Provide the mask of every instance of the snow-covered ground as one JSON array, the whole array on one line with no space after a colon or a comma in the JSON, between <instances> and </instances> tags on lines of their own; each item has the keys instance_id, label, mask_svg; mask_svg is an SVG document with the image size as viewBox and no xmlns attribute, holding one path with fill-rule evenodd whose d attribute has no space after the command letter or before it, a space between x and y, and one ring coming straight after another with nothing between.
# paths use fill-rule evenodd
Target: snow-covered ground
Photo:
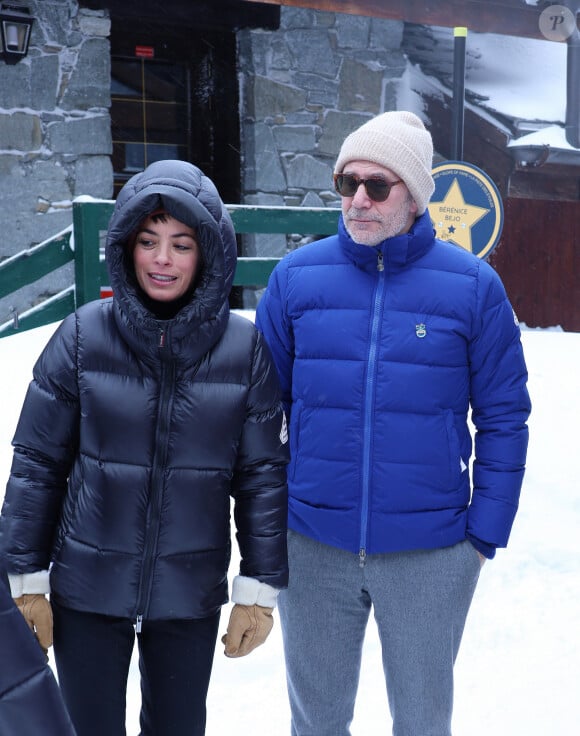
<instances>
[{"instance_id":1,"label":"snow-covered ground","mask_svg":"<svg viewBox=\"0 0 580 736\"><path fill-rule=\"evenodd\" d=\"M456 668L456 697L454 733L458 736L577 736L580 732L580 635L580 486L576 461L580 455L578 428L580 412L580 333L567 333L557 330L523 330L522 337L530 375L529 386L533 404L530 426L529 462L518 515L509 546L484 566ZM260 733L270 736L288 736L289 721L279 620L266 644L243 660L226 659L219 644L208 699L208 736ZM0 340L0 377L4 390L0 428L0 497L9 471L11 455L10 443L34 360L55 327L49 326ZM391 733L377 637L371 621L366 642L358 700L352 728L352 736L369 736ZM131 670L128 697L128 736L138 734L139 686L136 662ZM225 631L230 606L223 610L221 630ZM231 576L237 572L234 559Z\"/></svg>"}]
</instances>

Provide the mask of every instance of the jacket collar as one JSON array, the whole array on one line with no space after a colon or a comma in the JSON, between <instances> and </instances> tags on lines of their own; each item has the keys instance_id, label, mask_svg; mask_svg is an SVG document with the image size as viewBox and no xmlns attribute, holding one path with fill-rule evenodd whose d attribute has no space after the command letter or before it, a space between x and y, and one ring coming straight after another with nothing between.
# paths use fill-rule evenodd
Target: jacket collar
<instances>
[{"instance_id":1,"label":"jacket collar","mask_svg":"<svg viewBox=\"0 0 580 736\"><path fill-rule=\"evenodd\" d=\"M418 217L415 221L409 232L385 240L375 246L369 246L356 243L347 232L342 215L339 219L338 236L341 248L347 257L359 268L366 271L376 271L379 254L382 254L385 269L392 270L404 267L421 257L432 247L435 241L434 229L427 209L424 214Z\"/></svg>"}]
</instances>

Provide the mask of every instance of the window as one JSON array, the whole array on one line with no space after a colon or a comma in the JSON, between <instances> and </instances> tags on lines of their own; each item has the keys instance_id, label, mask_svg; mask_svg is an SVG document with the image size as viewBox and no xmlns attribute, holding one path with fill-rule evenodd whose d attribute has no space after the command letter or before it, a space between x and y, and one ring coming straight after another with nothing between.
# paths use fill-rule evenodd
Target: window
<instances>
[{"instance_id":1,"label":"window","mask_svg":"<svg viewBox=\"0 0 580 736\"><path fill-rule=\"evenodd\" d=\"M131 176L156 160L168 158L187 160L199 166L215 182L225 202L240 202L240 132L235 32L160 25L156 23L135 24L135 30L127 30L127 23L119 20L112 24L111 41L111 126L113 144L114 196Z\"/></svg>"},{"instance_id":2,"label":"window","mask_svg":"<svg viewBox=\"0 0 580 736\"><path fill-rule=\"evenodd\" d=\"M115 174L115 195L128 178L154 161L169 158L189 160L190 156L189 144L190 128L188 97L189 82L187 65L177 63L161 62L148 58L129 59L115 56L112 60L111 109L113 148L113 166Z\"/></svg>"}]
</instances>

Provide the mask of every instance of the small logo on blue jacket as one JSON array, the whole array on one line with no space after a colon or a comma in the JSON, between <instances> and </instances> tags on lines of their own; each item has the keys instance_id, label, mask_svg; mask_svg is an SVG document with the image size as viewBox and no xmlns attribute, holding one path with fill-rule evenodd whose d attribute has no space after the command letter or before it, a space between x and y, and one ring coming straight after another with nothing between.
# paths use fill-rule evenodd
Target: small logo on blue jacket
<instances>
[{"instance_id":1,"label":"small logo on blue jacket","mask_svg":"<svg viewBox=\"0 0 580 736\"><path fill-rule=\"evenodd\" d=\"M420 323L415 326L416 334L417 338L423 338L427 335L426 326L424 323Z\"/></svg>"}]
</instances>

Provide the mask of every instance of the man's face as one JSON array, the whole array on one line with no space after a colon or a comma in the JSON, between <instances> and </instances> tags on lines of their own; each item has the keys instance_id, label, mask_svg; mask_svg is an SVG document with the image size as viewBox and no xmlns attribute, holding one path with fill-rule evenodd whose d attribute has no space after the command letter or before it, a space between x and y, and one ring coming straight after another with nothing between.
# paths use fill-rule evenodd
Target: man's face
<instances>
[{"instance_id":1,"label":"man's face","mask_svg":"<svg viewBox=\"0 0 580 736\"><path fill-rule=\"evenodd\" d=\"M354 241L362 245L374 246L386 239L409 231L417 215L417 206L403 181L392 187L386 200L382 202L377 202L370 199L363 184L359 186L353 196L342 198L342 211L346 229ZM379 178L388 183L396 182L400 179L389 169L368 161L350 161L340 173L357 176L361 179Z\"/></svg>"}]
</instances>

